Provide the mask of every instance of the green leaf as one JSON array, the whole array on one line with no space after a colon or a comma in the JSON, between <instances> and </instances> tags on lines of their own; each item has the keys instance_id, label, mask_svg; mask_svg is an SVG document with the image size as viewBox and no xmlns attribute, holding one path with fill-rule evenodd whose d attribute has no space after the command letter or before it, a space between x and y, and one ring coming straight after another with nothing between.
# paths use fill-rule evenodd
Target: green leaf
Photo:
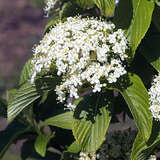
<instances>
[{"instance_id":1,"label":"green leaf","mask_svg":"<svg viewBox=\"0 0 160 160\"><path fill-rule=\"evenodd\" d=\"M32 75L32 67L33 67L31 63L31 61L33 60L29 59L24 66L22 72L21 73L20 80L19 84L22 84L30 80Z\"/></svg>"},{"instance_id":2,"label":"green leaf","mask_svg":"<svg viewBox=\"0 0 160 160\"><path fill-rule=\"evenodd\" d=\"M156 27L159 32L160 32L160 7L157 6L156 5L153 13L152 20L153 23ZM160 2L159 1L159 3L160 3Z\"/></svg>"},{"instance_id":3,"label":"green leaf","mask_svg":"<svg viewBox=\"0 0 160 160\"><path fill-rule=\"evenodd\" d=\"M45 27L44 32L45 33L49 32L50 30L50 28L54 27L59 21L59 17L57 16L53 16L55 17L51 17L51 19L47 24Z\"/></svg>"},{"instance_id":4,"label":"green leaf","mask_svg":"<svg viewBox=\"0 0 160 160\"><path fill-rule=\"evenodd\" d=\"M34 84L26 83L19 89L18 89L16 93L11 101L9 101L8 110L7 112L8 116L8 122L11 122L23 109L31 104L37 99L40 97L40 94L37 92L36 87Z\"/></svg>"},{"instance_id":5,"label":"green leaf","mask_svg":"<svg viewBox=\"0 0 160 160\"><path fill-rule=\"evenodd\" d=\"M160 1L158 0L154 0L157 5L160 6Z\"/></svg>"},{"instance_id":6,"label":"green leaf","mask_svg":"<svg viewBox=\"0 0 160 160\"><path fill-rule=\"evenodd\" d=\"M154 68L159 72L160 72L160 47L159 43L160 39L160 36L156 35L158 36L153 36L148 39L144 41L140 48L140 51L145 58L146 58L149 63L151 63Z\"/></svg>"},{"instance_id":7,"label":"green leaf","mask_svg":"<svg viewBox=\"0 0 160 160\"><path fill-rule=\"evenodd\" d=\"M31 104L36 100L41 97L44 93L45 92L50 91L48 90L53 90L58 82L59 78L58 80L57 77L52 76L52 77L47 76L49 77L43 77L36 80L35 84L32 84L28 82L22 85L15 93L11 99L9 99L8 110L7 109L8 118L8 122L10 122L25 108Z\"/></svg>"},{"instance_id":8,"label":"green leaf","mask_svg":"<svg viewBox=\"0 0 160 160\"><path fill-rule=\"evenodd\" d=\"M109 107L110 109L111 104L109 95L107 94L99 95L101 94L96 94L83 98L85 99L81 101L76 108L74 115L73 126L73 130L72 128L73 134L77 142L81 147L81 150L84 152L94 152L99 148L103 141L108 127L111 119L111 113Z\"/></svg>"},{"instance_id":9,"label":"green leaf","mask_svg":"<svg viewBox=\"0 0 160 160\"><path fill-rule=\"evenodd\" d=\"M53 138L53 135L49 135L41 134L36 138L34 146L37 153L38 153L43 157L45 157L46 153L47 147L48 142L52 139L50 138Z\"/></svg>"},{"instance_id":10,"label":"green leaf","mask_svg":"<svg viewBox=\"0 0 160 160\"><path fill-rule=\"evenodd\" d=\"M147 155L143 154L142 151L146 149L147 145L146 147L146 142L144 141L142 136L140 132L139 132L135 140L132 148L131 159L132 160L146 160L147 159Z\"/></svg>"},{"instance_id":11,"label":"green leaf","mask_svg":"<svg viewBox=\"0 0 160 160\"><path fill-rule=\"evenodd\" d=\"M115 9L115 0L93 0L97 6L101 11L104 16L108 17L112 17L114 13Z\"/></svg>"},{"instance_id":12,"label":"green leaf","mask_svg":"<svg viewBox=\"0 0 160 160\"><path fill-rule=\"evenodd\" d=\"M6 119L7 115L7 101L3 99L0 97L0 117L5 117Z\"/></svg>"},{"instance_id":13,"label":"green leaf","mask_svg":"<svg viewBox=\"0 0 160 160\"><path fill-rule=\"evenodd\" d=\"M8 90L6 94L6 98L8 102L12 100L17 91L17 89L11 89L13 90Z\"/></svg>"},{"instance_id":14,"label":"green leaf","mask_svg":"<svg viewBox=\"0 0 160 160\"><path fill-rule=\"evenodd\" d=\"M76 0L76 2L80 7L88 9L93 8L95 4L94 4L93 0L86 0L88 1L84 0Z\"/></svg>"},{"instance_id":15,"label":"green leaf","mask_svg":"<svg viewBox=\"0 0 160 160\"><path fill-rule=\"evenodd\" d=\"M131 24L127 32L128 37L130 41L130 45L132 49L133 53L133 57L134 55L136 50L141 41L145 35L150 25L153 11L154 9L154 2L151 0L132 0L133 10L133 16Z\"/></svg>"},{"instance_id":16,"label":"green leaf","mask_svg":"<svg viewBox=\"0 0 160 160\"><path fill-rule=\"evenodd\" d=\"M2 158L10 145L12 144L15 139L16 139L22 134L28 131L30 129L25 126L21 124L14 121L13 123L8 126L5 130L0 132L0 143L1 141L0 146L0 159L2 159Z\"/></svg>"},{"instance_id":17,"label":"green leaf","mask_svg":"<svg viewBox=\"0 0 160 160\"><path fill-rule=\"evenodd\" d=\"M75 141L68 147L67 151L69 152L76 153L80 152L81 148L79 144Z\"/></svg>"},{"instance_id":18,"label":"green leaf","mask_svg":"<svg viewBox=\"0 0 160 160\"><path fill-rule=\"evenodd\" d=\"M120 0L117 7L116 7L113 21L117 28L120 28L126 30L128 29L132 19L132 4L131 0Z\"/></svg>"},{"instance_id":19,"label":"green leaf","mask_svg":"<svg viewBox=\"0 0 160 160\"><path fill-rule=\"evenodd\" d=\"M72 128L73 114L73 112L71 111L67 112L66 112L50 118L44 121L44 124L47 125L55 126L66 129L71 130Z\"/></svg>"},{"instance_id":20,"label":"green leaf","mask_svg":"<svg viewBox=\"0 0 160 160\"><path fill-rule=\"evenodd\" d=\"M60 19L61 19L65 17L71 16L75 9L72 2L70 1L65 3L64 3L60 12L59 11L59 15Z\"/></svg>"},{"instance_id":21,"label":"green leaf","mask_svg":"<svg viewBox=\"0 0 160 160\"><path fill-rule=\"evenodd\" d=\"M152 128L152 133L149 140L146 143L143 138L143 137L140 132L138 134L135 140L132 148L131 159L132 160L146 160L151 153L153 152L154 148L160 144L160 122L156 121L152 121L154 122Z\"/></svg>"},{"instance_id":22,"label":"green leaf","mask_svg":"<svg viewBox=\"0 0 160 160\"><path fill-rule=\"evenodd\" d=\"M133 116L137 126L145 141L147 141L149 138L151 133L152 127L152 115L149 109L149 96L147 91L143 83L140 78L137 75L133 74L135 75L130 74L129 77L131 84L125 89L120 91L125 100L128 105L129 108Z\"/></svg>"}]
</instances>

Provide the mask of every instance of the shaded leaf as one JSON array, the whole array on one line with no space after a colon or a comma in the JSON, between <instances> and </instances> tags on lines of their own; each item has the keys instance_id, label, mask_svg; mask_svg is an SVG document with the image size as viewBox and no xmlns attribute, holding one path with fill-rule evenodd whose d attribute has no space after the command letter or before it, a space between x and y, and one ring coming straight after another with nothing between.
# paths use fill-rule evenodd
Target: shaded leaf
<instances>
[{"instance_id":1,"label":"shaded leaf","mask_svg":"<svg viewBox=\"0 0 160 160\"><path fill-rule=\"evenodd\" d=\"M131 0L120 0L117 7L116 6L115 13L113 21L117 28L126 29L124 30L128 29L132 19L133 10L132 8L132 4Z\"/></svg>"},{"instance_id":2,"label":"shaded leaf","mask_svg":"<svg viewBox=\"0 0 160 160\"><path fill-rule=\"evenodd\" d=\"M77 142L81 147L81 150L84 152L94 152L99 148L103 141L108 127L111 119L111 113L109 108L111 105L110 96L107 94L100 95L94 94L96 95L91 95L84 98L85 99L81 101L76 108L74 115L73 126L73 130L72 128L73 134Z\"/></svg>"},{"instance_id":3,"label":"shaded leaf","mask_svg":"<svg viewBox=\"0 0 160 160\"><path fill-rule=\"evenodd\" d=\"M160 32L160 7L156 6L155 7L153 14L152 21L153 23L156 27L159 32ZM160 3L160 2L159 1L159 3Z\"/></svg>"},{"instance_id":4,"label":"shaded leaf","mask_svg":"<svg viewBox=\"0 0 160 160\"><path fill-rule=\"evenodd\" d=\"M66 17L73 16L76 14L76 6L70 1L65 3L64 3L60 12L59 11L59 15L60 19L62 19Z\"/></svg>"},{"instance_id":5,"label":"shaded leaf","mask_svg":"<svg viewBox=\"0 0 160 160\"><path fill-rule=\"evenodd\" d=\"M59 17L57 16L53 16L55 17L51 17L51 19L47 24L45 27L44 32L45 33L49 32L50 30L50 28L54 27L59 21Z\"/></svg>"},{"instance_id":6,"label":"shaded leaf","mask_svg":"<svg viewBox=\"0 0 160 160\"><path fill-rule=\"evenodd\" d=\"M7 115L7 101L0 97L0 117L5 117L6 119Z\"/></svg>"},{"instance_id":7,"label":"shaded leaf","mask_svg":"<svg viewBox=\"0 0 160 160\"><path fill-rule=\"evenodd\" d=\"M47 153L46 151L46 156L44 157L40 156L35 150L34 145L34 141L30 139L24 142L22 147L21 150L21 159L24 160L58 160L60 159L60 155L56 154L57 153L50 152L48 151L49 149L48 147Z\"/></svg>"},{"instance_id":8,"label":"shaded leaf","mask_svg":"<svg viewBox=\"0 0 160 160\"><path fill-rule=\"evenodd\" d=\"M56 126L62 128L71 130L72 128L73 114L73 112L71 111L67 112L66 112L50 118L44 121L44 124L47 125Z\"/></svg>"},{"instance_id":9,"label":"shaded leaf","mask_svg":"<svg viewBox=\"0 0 160 160\"><path fill-rule=\"evenodd\" d=\"M29 59L24 66L22 71L21 74L19 84L22 84L30 80L32 75L32 67L33 67L31 63L31 59Z\"/></svg>"},{"instance_id":10,"label":"shaded leaf","mask_svg":"<svg viewBox=\"0 0 160 160\"><path fill-rule=\"evenodd\" d=\"M146 58L149 63L151 63L154 68L159 72L160 72L160 47L159 43L160 39L160 36L156 35L158 36L153 36L143 42L143 45L141 45L140 50L142 55Z\"/></svg>"},{"instance_id":11,"label":"shaded leaf","mask_svg":"<svg viewBox=\"0 0 160 160\"><path fill-rule=\"evenodd\" d=\"M159 7L160 5L160 1L159 0L155 0L155 2Z\"/></svg>"},{"instance_id":12,"label":"shaded leaf","mask_svg":"<svg viewBox=\"0 0 160 160\"><path fill-rule=\"evenodd\" d=\"M143 0L132 0L133 10L133 16L131 24L127 32L128 37L130 41L130 45L132 49L133 53L134 56L136 49L145 35L150 25L153 11L154 9L154 3L153 1Z\"/></svg>"},{"instance_id":13,"label":"shaded leaf","mask_svg":"<svg viewBox=\"0 0 160 160\"><path fill-rule=\"evenodd\" d=\"M80 7L88 9L93 8L95 4L94 4L93 0L86 0L88 1L84 0L76 0L76 2Z\"/></svg>"},{"instance_id":14,"label":"shaded leaf","mask_svg":"<svg viewBox=\"0 0 160 160\"><path fill-rule=\"evenodd\" d=\"M15 139L16 139L22 134L28 131L30 129L25 126L19 123L14 121L13 123L8 126L5 130L0 132L0 143L1 141L0 146L0 159L2 159L2 158L10 145L12 144Z\"/></svg>"},{"instance_id":15,"label":"shaded leaf","mask_svg":"<svg viewBox=\"0 0 160 160\"><path fill-rule=\"evenodd\" d=\"M43 157L45 157L47 148L47 145L51 138L53 138L53 135L49 135L41 134L36 138L34 146L37 153L38 153Z\"/></svg>"}]
</instances>

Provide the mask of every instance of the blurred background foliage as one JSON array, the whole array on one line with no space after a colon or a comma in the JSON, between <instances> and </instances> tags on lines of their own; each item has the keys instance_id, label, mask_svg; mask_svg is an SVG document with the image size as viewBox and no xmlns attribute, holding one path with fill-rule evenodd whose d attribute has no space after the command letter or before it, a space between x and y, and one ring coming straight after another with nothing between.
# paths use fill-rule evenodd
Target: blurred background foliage
<instances>
[{"instance_id":1,"label":"blurred background foliage","mask_svg":"<svg viewBox=\"0 0 160 160\"><path fill-rule=\"evenodd\" d=\"M15 0L13 3L9 0L0 1L0 17L1 21L0 26L0 93L2 97L5 97L5 92L10 89L15 88L18 84L20 73L26 61L31 57L32 53L32 48L34 44L38 43L41 38L47 20L44 17L43 11L42 9L44 4L44 0ZM23 141L18 142L18 143L11 145L10 149L6 153L3 160L21 160L20 151ZM6 125L6 120L0 118L0 130L5 129Z\"/></svg>"},{"instance_id":2,"label":"blurred background foliage","mask_svg":"<svg viewBox=\"0 0 160 160\"><path fill-rule=\"evenodd\" d=\"M7 0L3 1L0 1L0 17L1 21L0 26L0 94L4 96L4 92L17 86L18 81L20 73L26 61L31 57L32 53L32 48L34 44L38 43L43 33L44 27L45 25L47 20L44 18L44 14L42 9L44 4L44 0L18 0L14 1L11 5L11 0Z\"/></svg>"}]
</instances>

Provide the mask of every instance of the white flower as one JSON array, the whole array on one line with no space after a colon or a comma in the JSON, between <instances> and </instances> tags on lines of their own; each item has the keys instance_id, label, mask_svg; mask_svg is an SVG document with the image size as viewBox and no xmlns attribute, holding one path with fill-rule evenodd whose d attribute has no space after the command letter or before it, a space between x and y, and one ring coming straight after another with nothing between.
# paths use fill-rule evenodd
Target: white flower
<instances>
[{"instance_id":1,"label":"white flower","mask_svg":"<svg viewBox=\"0 0 160 160\"><path fill-rule=\"evenodd\" d=\"M79 160L96 160L96 154L94 153L88 153L80 152L80 156Z\"/></svg>"},{"instance_id":2,"label":"white flower","mask_svg":"<svg viewBox=\"0 0 160 160\"><path fill-rule=\"evenodd\" d=\"M45 0L45 6L44 11L46 12L47 16L48 14L53 7L54 9L54 7L59 0Z\"/></svg>"},{"instance_id":3,"label":"white flower","mask_svg":"<svg viewBox=\"0 0 160 160\"><path fill-rule=\"evenodd\" d=\"M152 115L156 120L160 120L160 74L154 78L152 85L148 93L149 93L151 106L149 107L151 108L149 108L152 113Z\"/></svg>"},{"instance_id":4,"label":"white flower","mask_svg":"<svg viewBox=\"0 0 160 160\"><path fill-rule=\"evenodd\" d=\"M155 155L151 155L148 160L156 160L157 159Z\"/></svg>"},{"instance_id":5,"label":"white flower","mask_svg":"<svg viewBox=\"0 0 160 160\"><path fill-rule=\"evenodd\" d=\"M76 107L77 106L71 103L69 103L68 105L67 103L67 108L70 110L74 110Z\"/></svg>"},{"instance_id":6,"label":"white flower","mask_svg":"<svg viewBox=\"0 0 160 160\"><path fill-rule=\"evenodd\" d=\"M42 70L47 72L51 70L51 65L54 63L57 69L57 75L62 76L62 80L61 84L56 87L56 92L58 96L58 101L63 102L72 97L75 99L79 98L79 91L84 84L90 84L93 89L93 92L101 92L103 85L101 82L102 78L105 79L109 83L115 83L120 76L126 74L125 65L124 67L123 61L125 61L128 56L126 53L127 45L127 40L124 35L121 29L114 31L115 26L111 23L99 20L92 18L70 17L63 23L61 22L51 29L49 33L47 33L41 41L39 45L34 48L34 55L32 63L34 67L33 68L33 74L31 80L33 82L37 74L41 73ZM66 105L70 108L74 108L70 104Z\"/></svg>"},{"instance_id":7,"label":"white flower","mask_svg":"<svg viewBox=\"0 0 160 160\"><path fill-rule=\"evenodd\" d=\"M156 119L160 119L160 105L151 105L153 106L149 106L151 107L149 108L152 113L153 117Z\"/></svg>"}]
</instances>

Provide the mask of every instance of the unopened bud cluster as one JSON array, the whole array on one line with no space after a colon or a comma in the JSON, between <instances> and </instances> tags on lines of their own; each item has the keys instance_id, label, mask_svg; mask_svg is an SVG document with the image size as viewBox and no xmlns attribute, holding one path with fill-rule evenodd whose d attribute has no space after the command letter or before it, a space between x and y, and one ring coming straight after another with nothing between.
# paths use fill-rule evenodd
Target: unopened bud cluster
<instances>
[{"instance_id":1,"label":"unopened bud cluster","mask_svg":"<svg viewBox=\"0 0 160 160\"><path fill-rule=\"evenodd\" d=\"M149 108L152 113L153 117L157 120L160 120L160 74L154 78L152 85L149 91L150 101L151 105L150 108Z\"/></svg>"},{"instance_id":2,"label":"unopened bud cluster","mask_svg":"<svg viewBox=\"0 0 160 160\"><path fill-rule=\"evenodd\" d=\"M61 22L51 29L49 33L47 33L41 41L39 45L34 48L34 56L32 62L34 66L32 75L31 82L34 82L36 75L42 71L50 71L52 64L55 64L57 69L57 75L62 77L62 81L61 84L56 86L56 92L58 96L58 101L63 102L69 98L73 98L75 99L79 98L79 91L83 86L85 84L89 84L93 88L93 92L100 92L103 86L101 82L102 79L105 79L107 83L115 83L119 77L127 73L126 72L124 62L128 57L125 51L128 49L127 40L124 35L123 31L119 29L115 32L115 27L113 23L111 23L93 18L69 17L65 22ZM68 106L69 108L74 109L74 105L70 103Z\"/></svg>"}]
</instances>

